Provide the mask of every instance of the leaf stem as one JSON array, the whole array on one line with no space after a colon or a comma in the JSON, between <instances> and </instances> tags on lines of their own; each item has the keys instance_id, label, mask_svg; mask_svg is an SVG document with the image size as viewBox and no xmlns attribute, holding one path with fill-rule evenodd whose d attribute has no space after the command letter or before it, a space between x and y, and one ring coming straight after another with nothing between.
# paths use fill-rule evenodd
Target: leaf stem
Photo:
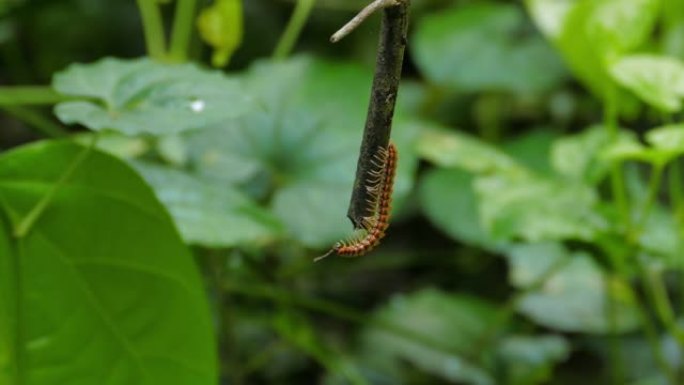
<instances>
[{"instance_id":1,"label":"leaf stem","mask_svg":"<svg viewBox=\"0 0 684 385\"><path fill-rule=\"evenodd\" d=\"M341 28L331 36L330 40L332 43L336 43L345 37L358 27L369 17L374 13L381 9L401 5L401 0L376 0L361 10L357 15Z\"/></svg>"},{"instance_id":2,"label":"leaf stem","mask_svg":"<svg viewBox=\"0 0 684 385\"><path fill-rule=\"evenodd\" d=\"M146 44L148 55L154 59L161 60L165 59L166 55L166 48L165 35L161 12L157 3L156 0L137 0L137 4L141 15Z\"/></svg>"},{"instance_id":3,"label":"leaf stem","mask_svg":"<svg viewBox=\"0 0 684 385\"><path fill-rule=\"evenodd\" d=\"M71 98L58 93L50 87L46 86L7 86L5 87L0 87L0 106L4 107L13 106L38 105L50 105L65 101Z\"/></svg>"},{"instance_id":4,"label":"leaf stem","mask_svg":"<svg viewBox=\"0 0 684 385\"><path fill-rule=\"evenodd\" d=\"M89 156L97 141L99 135L93 135L91 142L88 146L83 148L76 156L67 168L55 183L48 191L17 224L14 229L13 235L20 239L25 237L30 231L42 214L52 201L57 193L74 173L85 159Z\"/></svg>"},{"instance_id":5,"label":"leaf stem","mask_svg":"<svg viewBox=\"0 0 684 385\"><path fill-rule=\"evenodd\" d=\"M624 177L622 169L622 162L620 160L611 166L610 175L611 187L613 198L625 225L627 234L631 234L631 218L628 205L627 196L625 189ZM618 109L619 105L617 89L616 85L611 82L607 87L605 98L604 125L612 141L616 141L619 133L618 122Z\"/></svg>"},{"instance_id":6,"label":"leaf stem","mask_svg":"<svg viewBox=\"0 0 684 385\"><path fill-rule=\"evenodd\" d=\"M664 350L662 342L658 335L656 327L649 318L647 313L640 301L636 300L635 305L645 335L656 363L672 385L677 384L676 379L677 378L675 369L670 366L664 354ZM630 292L630 297L637 299L638 297L633 288L625 282L626 287ZM621 276L620 280L625 280Z\"/></svg>"},{"instance_id":7,"label":"leaf stem","mask_svg":"<svg viewBox=\"0 0 684 385\"><path fill-rule=\"evenodd\" d=\"M684 239L684 196L682 188L681 165L679 159L675 159L670 166L668 177L669 183L670 202L673 210L678 234L680 240ZM683 302L679 304L684 308L684 277L680 276L679 283L680 281L680 296ZM684 266L680 265L680 275L684 275Z\"/></svg>"},{"instance_id":8,"label":"leaf stem","mask_svg":"<svg viewBox=\"0 0 684 385\"><path fill-rule=\"evenodd\" d=\"M650 178L647 196L640 214L639 221L634 235L638 236L647 224L652 209L656 202L662 179L665 164L658 163L653 166L653 171Z\"/></svg>"},{"instance_id":9,"label":"leaf stem","mask_svg":"<svg viewBox=\"0 0 684 385\"><path fill-rule=\"evenodd\" d=\"M280 39L273 54L273 58L279 60L285 59L290 54L304 27L317 0L298 0L292 15L285 30Z\"/></svg>"},{"instance_id":10,"label":"leaf stem","mask_svg":"<svg viewBox=\"0 0 684 385\"><path fill-rule=\"evenodd\" d=\"M197 0L177 0L170 45L169 54L172 60L180 62L187 61L191 41L193 33L193 28L197 5Z\"/></svg>"}]
</instances>

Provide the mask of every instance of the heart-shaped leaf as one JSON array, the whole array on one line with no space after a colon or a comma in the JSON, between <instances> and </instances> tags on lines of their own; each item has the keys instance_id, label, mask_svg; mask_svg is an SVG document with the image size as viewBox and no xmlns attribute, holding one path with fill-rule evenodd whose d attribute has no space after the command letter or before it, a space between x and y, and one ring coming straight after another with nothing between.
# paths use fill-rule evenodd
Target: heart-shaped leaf
<instances>
[{"instance_id":1,"label":"heart-shaped leaf","mask_svg":"<svg viewBox=\"0 0 684 385\"><path fill-rule=\"evenodd\" d=\"M167 207L186 242L212 247L231 247L246 243L262 243L274 239L282 230L282 224L269 213L231 186L223 186L213 181L200 179L180 171L142 162L135 162L134 166L154 189L161 202Z\"/></svg>"},{"instance_id":2,"label":"heart-shaped leaf","mask_svg":"<svg viewBox=\"0 0 684 385\"><path fill-rule=\"evenodd\" d=\"M7 288L5 279L0 284L0 297L19 304L11 309L11 339L21 351L9 365L21 365L24 383L34 385L105 383L115 385L141 384L214 385L217 380L217 361L212 322L201 281L191 255L174 228L169 216L142 179L126 165L114 157L93 150L52 193L53 186L85 151L82 147L66 142L43 142L6 153L0 157L0 218L7 218L15 227L46 194L53 194L43 212L24 237L13 239L7 253L7 227L0 225L0 266L15 265L10 274L14 287ZM6 343L0 340L0 352Z\"/></svg>"},{"instance_id":3,"label":"heart-shaped leaf","mask_svg":"<svg viewBox=\"0 0 684 385\"><path fill-rule=\"evenodd\" d=\"M510 280L513 285L519 288L530 288L540 283L542 287L525 295L517 306L518 311L538 323L547 327L569 332L606 333L611 329L607 311L608 301L614 301L616 316L616 330L624 332L632 330L640 324L633 299L623 283L609 279L591 257L585 253L571 253L558 243L538 243L521 245L511 248L508 257L511 265Z\"/></svg>"},{"instance_id":4,"label":"heart-shaped leaf","mask_svg":"<svg viewBox=\"0 0 684 385\"><path fill-rule=\"evenodd\" d=\"M127 135L151 134L156 135L172 134L203 127L225 121L241 115L253 107L251 99L244 91L239 81L217 72L204 70L190 64L174 65L157 63L147 59L127 60L109 58L90 64L73 64L64 71L55 75L53 85L58 92L83 99L60 103L54 108L59 120L67 124L79 123L93 130L115 130Z\"/></svg>"}]
</instances>

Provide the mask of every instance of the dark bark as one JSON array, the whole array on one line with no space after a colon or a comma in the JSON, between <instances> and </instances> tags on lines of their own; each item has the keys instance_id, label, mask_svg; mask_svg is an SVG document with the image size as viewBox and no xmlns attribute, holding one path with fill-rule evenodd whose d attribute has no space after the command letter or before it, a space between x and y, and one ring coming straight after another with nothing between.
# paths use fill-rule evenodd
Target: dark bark
<instances>
[{"instance_id":1,"label":"dark bark","mask_svg":"<svg viewBox=\"0 0 684 385\"><path fill-rule=\"evenodd\" d=\"M380 148L386 148L389 143L395 107L401 75L405 48L407 40L408 16L410 1L406 0L399 5L386 8L383 11L379 45L370 101L357 167L357 171L348 212L348 216L356 228L362 227L363 218L373 214L373 209L366 200L370 198L365 186L371 178L370 172L374 169L371 160Z\"/></svg>"}]
</instances>

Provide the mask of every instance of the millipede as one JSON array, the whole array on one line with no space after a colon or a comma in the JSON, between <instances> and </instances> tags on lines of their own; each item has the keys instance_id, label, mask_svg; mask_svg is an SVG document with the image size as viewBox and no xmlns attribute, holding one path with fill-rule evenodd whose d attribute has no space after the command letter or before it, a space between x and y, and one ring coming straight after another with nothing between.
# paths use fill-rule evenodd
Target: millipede
<instances>
[{"instance_id":1,"label":"millipede","mask_svg":"<svg viewBox=\"0 0 684 385\"><path fill-rule=\"evenodd\" d=\"M373 209L373 214L365 218L362 231L359 235L338 242L325 254L314 259L314 263L334 253L343 257L354 257L366 254L378 245L384 236L389 224L393 187L398 159L398 153L394 144L390 143L386 149L380 148L372 161L375 168L371 173L371 178L367 183L366 188L371 197L368 202Z\"/></svg>"}]
</instances>

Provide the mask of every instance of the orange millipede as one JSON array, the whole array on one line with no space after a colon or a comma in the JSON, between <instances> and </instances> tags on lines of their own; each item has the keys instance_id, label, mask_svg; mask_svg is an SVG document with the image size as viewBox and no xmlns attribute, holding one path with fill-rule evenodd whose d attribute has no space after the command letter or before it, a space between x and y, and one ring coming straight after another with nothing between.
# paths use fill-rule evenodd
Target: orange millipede
<instances>
[{"instance_id":1,"label":"orange millipede","mask_svg":"<svg viewBox=\"0 0 684 385\"><path fill-rule=\"evenodd\" d=\"M390 143L387 149L380 149L374 158L373 165L377 168L371 172L372 178L365 187L371 196L369 202L375 211L374 215L365 218L363 233L357 237L353 237L347 240L337 242L329 252L313 260L318 261L333 253L345 257L354 257L366 254L379 244L389 225L391 206L392 193L398 158L398 153L394 144Z\"/></svg>"}]
</instances>

